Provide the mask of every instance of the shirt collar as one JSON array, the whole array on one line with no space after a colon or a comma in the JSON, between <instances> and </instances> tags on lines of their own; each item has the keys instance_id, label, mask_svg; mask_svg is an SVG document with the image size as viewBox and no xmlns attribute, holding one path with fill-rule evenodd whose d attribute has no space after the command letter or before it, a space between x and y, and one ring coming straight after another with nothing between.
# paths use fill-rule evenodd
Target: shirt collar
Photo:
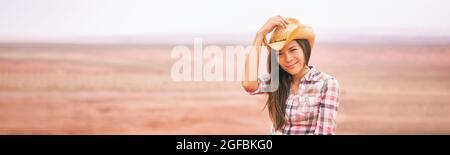
<instances>
[{"instance_id":1,"label":"shirt collar","mask_svg":"<svg viewBox=\"0 0 450 155\"><path fill-rule=\"evenodd\" d=\"M320 70L319 72L317 69L316 70L314 66L307 66L311 69L301 78L301 81L316 81L320 80L318 79L320 74Z\"/></svg>"}]
</instances>

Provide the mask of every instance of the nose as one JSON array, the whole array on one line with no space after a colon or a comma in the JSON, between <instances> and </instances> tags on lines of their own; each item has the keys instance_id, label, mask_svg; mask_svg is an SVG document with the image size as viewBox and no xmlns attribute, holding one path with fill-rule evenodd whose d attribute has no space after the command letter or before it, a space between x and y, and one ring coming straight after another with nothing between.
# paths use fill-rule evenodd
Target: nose
<instances>
[{"instance_id":1,"label":"nose","mask_svg":"<svg viewBox=\"0 0 450 155\"><path fill-rule=\"evenodd\" d=\"M285 59L287 63L288 63L293 60L293 56L292 58L291 54L287 53L285 55Z\"/></svg>"}]
</instances>

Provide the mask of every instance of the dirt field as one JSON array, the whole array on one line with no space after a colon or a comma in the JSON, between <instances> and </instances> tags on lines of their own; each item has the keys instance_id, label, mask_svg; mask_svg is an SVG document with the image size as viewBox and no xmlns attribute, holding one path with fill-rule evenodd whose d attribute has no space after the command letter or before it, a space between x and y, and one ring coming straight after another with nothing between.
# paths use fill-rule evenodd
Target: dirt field
<instances>
[{"instance_id":1,"label":"dirt field","mask_svg":"<svg viewBox=\"0 0 450 155\"><path fill-rule=\"evenodd\" d=\"M265 96L250 96L241 89L240 82L174 82L170 76L170 69L176 60L170 57L172 46L96 46L0 44L0 134L268 134L271 124L265 106ZM340 106L338 115L337 134L450 134L450 46L364 45L345 45L319 44L313 51L310 63L320 70L338 78L341 87Z\"/></svg>"}]
</instances>

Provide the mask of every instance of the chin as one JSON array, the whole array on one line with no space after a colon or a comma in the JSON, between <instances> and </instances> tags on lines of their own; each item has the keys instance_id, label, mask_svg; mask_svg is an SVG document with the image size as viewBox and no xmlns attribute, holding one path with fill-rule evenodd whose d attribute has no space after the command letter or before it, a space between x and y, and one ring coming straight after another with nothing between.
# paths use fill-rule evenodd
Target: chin
<instances>
[{"instance_id":1,"label":"chin","mask_svg":"<svg viewBox=\"0 0 450 155\"><path fill-rule=\"evenodd\" d=\"M299 68L294 68L289 70L284 70L287 72L291 75L294 75L300 72L302 70Z\"/></svg>"}]
</instances>

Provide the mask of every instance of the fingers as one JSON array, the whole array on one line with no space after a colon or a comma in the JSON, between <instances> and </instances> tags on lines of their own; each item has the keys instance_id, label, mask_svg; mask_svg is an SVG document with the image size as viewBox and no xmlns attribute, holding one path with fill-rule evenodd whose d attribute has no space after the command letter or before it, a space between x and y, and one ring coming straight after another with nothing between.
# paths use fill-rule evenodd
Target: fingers
<instances>
[{"instance_id":1,"label":"fingers","mask_svg":"<svg viewBox=\"0 0 450 155\"><path fill-rule=\"evenodd\" d=\"M280 27L284 27L285 29L286 26L283 22L279 21L275 21L275 25Z\"/></svg>"},{"instance_id":2,"label":"fingers","mask_svg":"<svg viewBox=\"0 0 450 155\"><path fill-rule=\"evenodd\" d=\"M261 28L258 32L264 35L265 35L271 32L274 28L279 27L286 28L289 23L284 17L280 16L273 16L275 17L271 17Z\"/></svg>"},{"instance_id":3,"label":"fingers","mask_svg":"<svg viewBox=\"0 0 450 155\"><path fill-rule=\"evenodd\" d=\"M279 15L277 17L286 25L288 25L289 22L283 17Z\"/></svg>"},{"instance_id":4,"label":"fingers","mask_svg":"<svg viewBox=\"0 0 450 155\"><path fill-rule=\"evenodd\" d=\"M288 23L285 19L282 19L282 23L283 23L285 29L287 27Z\"/></svg>"},{"instance_id":5,"label":"fingers","mask_svg":"<svg viewBox=\"0 0 450 155\"><path fill-rule=\"evenodd\" d=\"M288 27L287 26L287 23L284 19L280 18L282 19L278 19L277 22L278 23L280 24L278 25L284 28Z\"/></svg>"},{"instance_id":6,"label":"fingers","mask_svg":"<svg viewBox=\"0 0 450 155\"><path fill-rule=\"evenodd\" d=\"M283 22L287 25L289 24L289 21L284 18L282 18Z\"/></svg>"},{"instance_id":7,"label":"fingers","mask_svg":"<svg viewBox=\"0 0 450 155\"><path fill-rule=\"evenodd\" d=\"M279 15L274 17L273 18L273 19L276 23L276 25L286 28L289 23L285 18Z\"/></svg>"}]
</instances>

